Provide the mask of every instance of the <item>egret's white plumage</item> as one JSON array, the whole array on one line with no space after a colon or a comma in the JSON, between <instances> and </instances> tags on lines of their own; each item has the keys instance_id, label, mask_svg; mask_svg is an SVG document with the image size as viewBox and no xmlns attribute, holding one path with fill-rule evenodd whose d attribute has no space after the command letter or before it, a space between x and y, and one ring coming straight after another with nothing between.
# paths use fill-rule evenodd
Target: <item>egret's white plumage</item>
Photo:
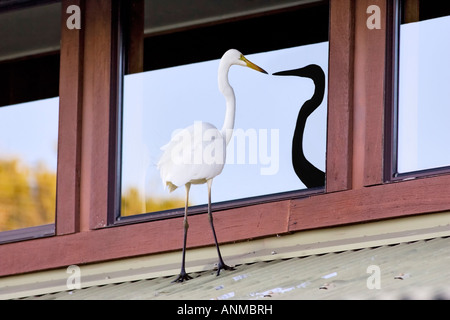
<instances>
[{"instance_id":1,"label":"egret's white plumage","mask_svg":"<svg viewBox=\"0 0 450 320\"><path fill-rule=\"evenodd\" d=\"M226 157L226 143L224 137L215 126L206 122L196 122L196 123L174 134L170 142L161 148L163 152L158 165L163 183L171 192L180 186L184 186L187 183L198 184L202 184L213 178L221 173L223 169Z\"/></svg>"},{"instance_id":2,"label":"egret's white plumage","mask_svg":"<svg viewBox=\"0 0 450 320\"><path fill-rule=\"evenodd\" d=\"M211 207L211 186L213 178L222 172L226 157L226 147L231 139L234 127L236 102L234 91L228 80L228 73L231 66L236 65L245 66L264 73L265 71L248 60L238 50L230 49L221 58L218 71L218 86L226 101L226 107L224 123L220 131L210 123L200 121L174 134L168 144L161 148L163 153L157 165L164 185L171 192L177 188L184 185L186 189L185 216L184 221L184 240L181 273L175 281L180 282L190 279L185 270L185 250L188 225L187 220L187 214L189 191L191 184L199 184L208 183L208 211L212 229L219 257L218 275L221 269L230 269L223 262L220 252L212 220Z\"/></svg>"}]
</instances>

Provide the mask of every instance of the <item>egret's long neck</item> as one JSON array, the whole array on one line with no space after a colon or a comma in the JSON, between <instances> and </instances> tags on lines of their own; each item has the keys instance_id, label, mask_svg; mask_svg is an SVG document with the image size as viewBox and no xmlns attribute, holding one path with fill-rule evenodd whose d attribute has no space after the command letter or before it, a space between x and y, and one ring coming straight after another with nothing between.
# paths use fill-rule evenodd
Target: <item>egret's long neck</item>
<instances>
[{"instance_id":1,"label":"egret's long neck","mask_svg":"<svg viewBox=\"0 0 450 320\"><path fill-rule=\"evenodd\" d=\"M231 139L233 131L235 119L235 97L233 88L230 85L228 79L228 73L230 66L226 64L221 62L219 66L218 75L218 85L220 92L224 95L226 102L226 109L225 118L223 126L221 130L222 135L226 137L226 143L228 144Z\"/></svg>"}]
</instances>

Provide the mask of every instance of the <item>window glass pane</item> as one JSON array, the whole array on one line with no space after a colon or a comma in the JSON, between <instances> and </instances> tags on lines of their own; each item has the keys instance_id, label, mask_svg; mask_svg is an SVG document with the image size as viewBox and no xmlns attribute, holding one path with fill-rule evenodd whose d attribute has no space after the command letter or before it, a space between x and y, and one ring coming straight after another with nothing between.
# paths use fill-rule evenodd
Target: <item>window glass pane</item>
<instances>
[{"instance_id":1,"label":"window glass pane","mask_svg":"<svg viewBox=\"0 0 450 320\"><path fill-rule=\"evenodd\" d=\"M448 2L407 0L402 2L402 23L400 27L399 60L398 128L398 173L404 173L441 167L450 166L450 149L447 144L450 139L450 127L447 122L450 117L450 82L448 76L450 72L450 43L447 35L450 30L450 7Z\"/></svg>"},{"instance_id":2,"label":"window glass pane","mask_svg":"<svg viewBox=\"0 0 450 320\"><path fill-rule=\"evenodd\" d=\"M130 58L138 56L135 52L128 52L128 74L124 78L122 121L122 216L166 210L184 207L184 186L169 194L164 188L157 165L162 153L161 148L170 140L174 133L190 125L200 125L200 121L208 122L221 130L225 116L225 100L218 88L218 73L219 59L227 49L236 47L250 60L271 74L275 72L297 70L286 76L264 74L238 66L231 66L228 77L236 97L236 115L233 135L227 147L226 164L221 174L214 178L212 201L218 202L257 197L307 189L294 170L292 151L294 134L303 142L304 155L320 174L319 182L313 187L324 186L327 111L328 33L328 4L322 4L307 11L298 8L277 18L279 23L273 31L281 40L269 37L263 47L259 41L253 42L248 35L259 29L262 34L255 34L255 39L264 39L264 25L270 21L263 19L230 23L209 29L197 29L201 39L206 34L212 35L226 31L234 32L248 25L253 25L254 30L237 32L235 41L225 35L224 44L218 34L216 40L203 48L189 47L188 42L197 43L195 38L186 41L186 50L177 47L175 60L179 61L190 58L192 63L170 66L164 57L147 63L145 59L153 54L164 56L165 46L151 49L150 42L172 46L172 39L182 39L183 35L173 34L167 36L167 44L160 39L146 38L149 43L144 49L144 63L130 63ZM207 185L193 185L190 190L190 205L199 205L207 203ZM311 16L307 21L308 29L324 30L306 39L300 31L291 29L306 13ZM300 108L304 103L312 98L317 88L318 101L311 101L311 112L296 127ZM303 77L297 69L316 64L317 70L312 67L303 70ZM133 69L132 65L143 65L143 72L139 68ZM165 68L156 68L155 61L162 64ZM204 57L199 63L196 57L197 53ZM189 34L195 37L196 32L188 29ZM315 87L312 77L319 78ZM245 48L237 47L241 42Z\"/></svg>"},{"instance_id":3,"label":"window glass pane","mask_svg":"<svg viewBox=\"0 0 450 320\"><path fill-rule=\"evenodd\" d=\"M60 2L0 13L0 38L2 42L0 49L0 231L12 230L54 223L55 218L57 150L58 134L59 92L59 53L61 9Z\"/></svg>"}]
</instances>

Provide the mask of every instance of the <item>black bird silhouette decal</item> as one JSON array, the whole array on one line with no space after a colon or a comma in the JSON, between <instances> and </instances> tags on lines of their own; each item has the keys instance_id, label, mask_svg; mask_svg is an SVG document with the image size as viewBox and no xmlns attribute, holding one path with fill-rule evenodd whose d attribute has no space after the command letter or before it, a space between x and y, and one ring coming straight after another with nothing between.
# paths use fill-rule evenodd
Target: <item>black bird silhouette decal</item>
<instances>
[{"instance_id":1,"label":"black bird silhouette decal","mask_svg":"<svg viewBox=\"0 0 450 320\"><path fill-rule=\"evenodd\" d=\"M325 75L321 67L315 64L312 64L302 68L278 72L272 75L287 76L297 76L312 79L315 85L315 90L312 98L303 104L299 112L293 138L292 147L292 162L294 170L297 175L307 188L323 187L325 184L325 173L317 168L306 159L303 149L303 137L307 118L319 107L323 100L325 89Z\"/></svg>"}]
</instances>

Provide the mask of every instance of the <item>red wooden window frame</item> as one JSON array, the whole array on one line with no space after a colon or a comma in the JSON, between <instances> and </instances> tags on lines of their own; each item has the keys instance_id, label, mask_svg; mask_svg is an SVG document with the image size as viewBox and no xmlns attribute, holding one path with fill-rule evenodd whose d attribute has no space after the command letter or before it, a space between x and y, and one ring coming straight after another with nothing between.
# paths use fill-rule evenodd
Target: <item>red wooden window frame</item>
<instances>
[{"instance_id":1,"label":"red wooden window frame","mask_svg":"<svg viewBox=\"0 0 450 320\"><path fill-rule=\"evenodd\" d=\"M17 92L3 100L1 106L48 98L58 94L58 90L54 88L58 81L58 77L54 75L60 59L60 53L57 51L52 51L23 58L19 58L6 61L6 64L9 65L12 76L5 76L2 82L6 81L6 88L9 80L13 81L13 87L19 82L21 82L21 76L27 72L27 63L38 64L43 63L44 67L41 71L46 67L52 69L47 79L45 74L42 78L44 85L31 88L26 92ZM0 232L0 244L5 243L51 236L55 235L56 223L50 223L39 225ZM26 8L37 4L27 4L26 1L15 3L12 1L9 3L3 4L0 9L4 12ZM20 70L17 74L12 72L18 65ZM23 65L19 64L26 63Z\"/></svg>"},{"instance_id":2,"label":"red wooden window frame","mask_svg":"<svg viewBox=\"0 0 450 320\"><path fill-rule=\"evenodd\" d=\"M387 0L330 0L330 44L327 161L327 181L325 194L310 195L306 198L271 202L215 212L216 230L222 242L230 242L305 230L405 216L438 212L450 210L450 175L387 184L383 183L385 111L384 95L386 74L386 11L391 2ZM114 40L112 0L63 0L63 9L72 4L80 5L84 13L81 31L62 28L61 65L59 163L57 197L56 236L0 245L0 276L9 275L67 266L177 250L181 249L183 224L180 218L108 227L108 213L112 204L111 184L114 178L114 151L115 127L113 123L115 109L111 109L115 98L114 66L118 57L111 49ZM208 219L203 213L190 218L189 247L213 245L212 237L203 231L209 228ZM379 5L382 15L382 30L368 30L367 25L367 8L371 5Z\"/></svg>"},{"instance_id":3,"label":"red wooden window frame","mask_svg":"<svg viewBox=\"0 0 450 320\"><path fill-rule=\"evenodd\" d=\"M450 174L450 166L446 166L408 172L402 173L398 173L397 168L397 141L398 119L397 112L399 79L398 78L399 54L399 45L401 16L405 14L414 17L419 16L419 0L410 0L404 1L405 9L402 9L402 0L395 0L392 5L388 8L388 15L387 28L389 31L389 40L388 38L386 69L387 67L386 90L386 132L385 151L386 159L384 171L384 180L387 182L395 182L419 178L423 178L440 175Z\"/></svg>"},{"instance_id":4,"label":"red wooden window frame","mask_svg":"<svg viewBox=\"0 0 450 320\"><path fill-rule=\"evenodd\" d=\"M160 59L166 61L160 62L156 62L152 64L153 68L161 63L161 68L165 68L172 65L166 59L181 59L174 62L174 64L180 63L184 64L189 62L193 53L189 51L185 54L190 58L184 58L184 60L177 55L173 56L169 52L167 55L171 58L166 58L163 50L153 57L148 56L144 58L144 47L151 47L147 44L144 44L143 38L143 34L138 34L143 27L142 25L144 18L142 11L145 3L141 0L132 3L127 1L123 1L121 10L125 12L118 15L127 14L132 14L131 11L136 10L143 15L139 18L134 17L137 23L124 26L122 32L120 26L118 31L122 33L122 37L126 37L125 43L129 43L124 48L118 47L118 54L128 57L121 66L119 60L119 69L123 70L122 78L128 72L132 73L136 72L142 72L145 64L153 59ZM308 197L313 194L319 194L325 192L326 188L324 186L320 187L297 190L293 190L274 194L266 194L247 198L231 200L218 203L213 203L213 211L219 211L228 210L234 208L249 206L269 202ZM121 193L119 180L121 177L120 175L115 181L115 188L120 188L115 190L116 202L114 208L108 211L110 215L107 220L109 224L121 225L139 222L151 221L164 219L184 216L184 208L173 209L159 212L155 212L135 214L127 216L121 216L121 204L120 200ZM296 6L289 8L275 10L263 15L262 16L271 15L281 15L284 13L291 13L297 11L301 11L302 17L291 18L291 22L310 14L311 11L306 11L311 7L303 5L301 8ZM314 41L323 41L324 36L323 33L325 29L328 33L328 29L321 25L321 30L315 35L309 38L301 36L300 38L290 42L286 45L283 41L283 45L287 47L295 45L303 45L314 38ZM207 213L207 204L191 207L189 210L189 215ZM315 9L315 15L323 14L324 10L328 9L329 2L326 0L324 1L319 1L318 5ZM246 17L242 20L250 24L255 23L257 27L261 22L255 22L250 18L261 18L262 14L255 13ZM196 32L200 34L205 34L204 28L217 26L210 22L196 26ZM238 23L242 21L238 18L229 18L220 21L219 25L222 27L228 23ZM180 39L187 34L180 35L180 33L193 30L191 26L186 28L175 29L176 38ZM246 27L241 25L238 27L234 26L231 30L227 28L227 32L238 32ZM215 56L210 57L204 52L202 52L202 58L207 59L211 59ZM119 19L119 24L122 23L126 24L131 22L127 16L124 22ZM281 44L276 42L276 47L269 50L277 50ZM195 43L200 40L195 41L191 38L185 38L189 39L188 43L192 42ZM270 51L259 43L263 51ZM188 44L184 43L176 45L180 47ZM116 163L120 167L120 156ZM309 22L303 22L303 29ZM136 59L129 58L134 55L138 55ZM216 32L208 28L210 34ZM167 38L167 30L162 34ZM246 30L250 33L257 33L252 30ZM220 35L223 31L223 27L222 30L217 31ZM117 44L124 40L119 38ZM115 113L120 117L121 111ZM121 88L119 86L118 91L120 95ZM261 30L261 34L264 34L264 30ZM264 42L261 38L258 42ZM316 27L318 22L314 21ZM287 19L284 15L282 19ZM121 53L121 48L125 52ZM309 17L310 21L314 18ZM157 40L156 45L160 44ZM244 41L242 45L248 42ZM267 24L267 20L263 22ZM174 40L172 37L168 39ZM122 101L119 97L118 101ZM215 51L223 49L216 49Z\"/></svg>"}]
</instances>

